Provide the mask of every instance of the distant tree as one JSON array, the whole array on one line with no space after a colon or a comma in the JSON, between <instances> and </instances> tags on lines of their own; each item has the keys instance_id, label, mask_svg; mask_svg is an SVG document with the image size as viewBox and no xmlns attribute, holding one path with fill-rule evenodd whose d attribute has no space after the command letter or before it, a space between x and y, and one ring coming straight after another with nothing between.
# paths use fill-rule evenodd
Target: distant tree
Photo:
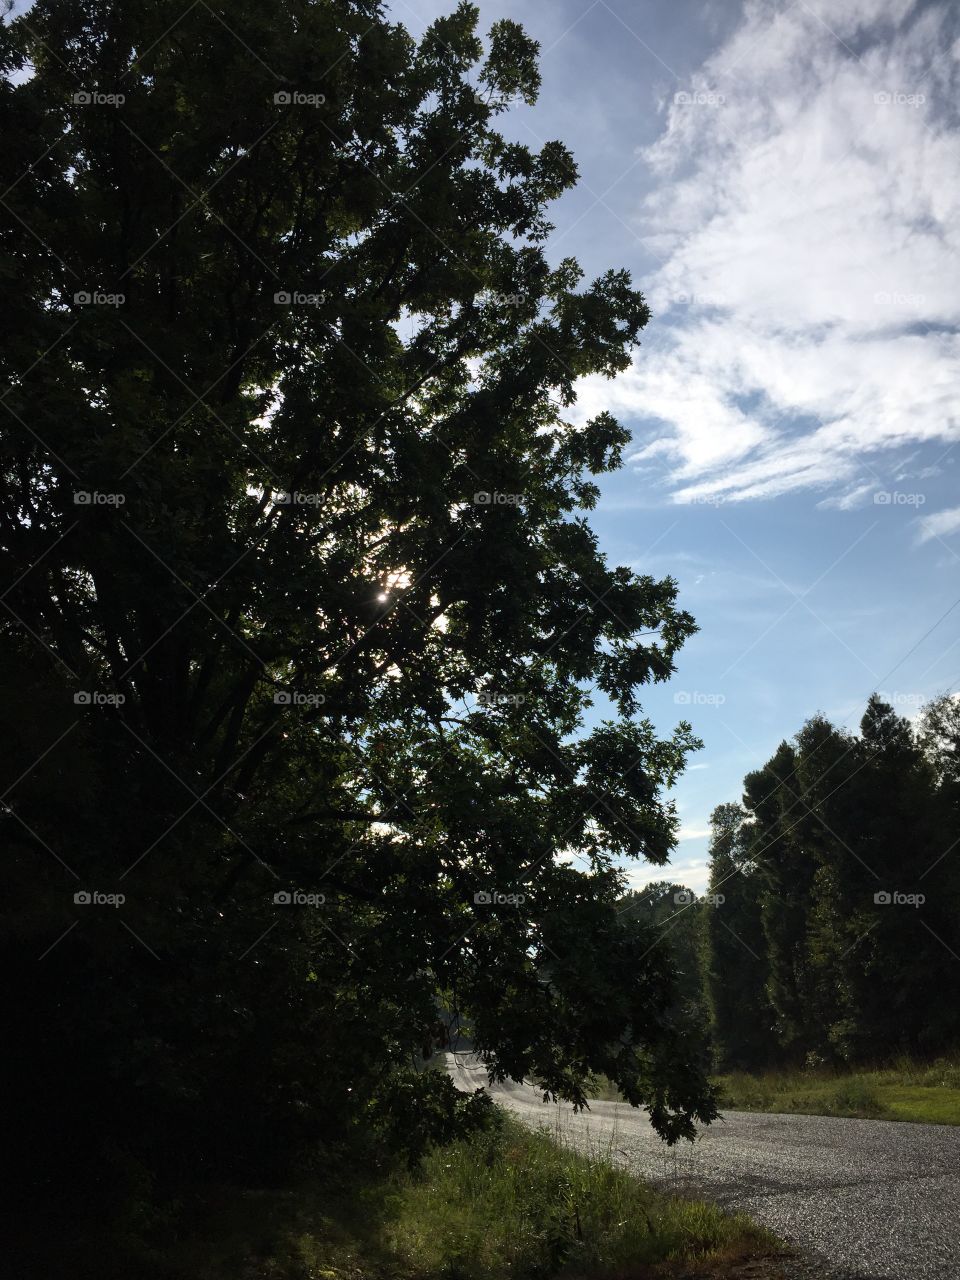
<instances>
[{"instance_id":1,"label":"distant tree","mask_svg":"<svg viewBox=\"0 0 960 1280\"><path fill-rule=\"evenodd\" d=\"M729 803L718 806L711 814L710 875L707 893L713 903L702 917L702 950L705 1000L708 1010L717 1066L722 1069L758 1068L774 1057L777 1049L773 1028L774 1017L767 995L768 966L761 910L762 881L756 866L751 861L749 851L751 831L746 810L740 805Z\"/></svg>"},{"instance_id":2,"label":"distant tree","mask_svg":"<svg viewBox=\"0 0 960 1280\"><path fill-rule=\"evenodd\" d=\"M808 904L807 931L811 1036L804 1050L813 1063L847 1058L860 1016L849 976L850 957L859 939L853 913L862 906L865 868L849 842L857 840L858 815L856 795L850 785L859 768L857 740L851 735L836 728L822 715L813 716L796 735L796 777L802 804L794 814L798 831L815 865Z\"/></svg>"},{"instance_id":3,"label":"distant tree","mask_svg":"<svg viewBox=\"0 0 960 1280\"><path fill-rule=\"evenodd\" d=\"M781 1050L789 1059L805 1054L812 1032L812 983L807 942L807 928L816 864L802 829L808 816L796 772L796 750L784 741L762 769L748 775L744 782L744 804L752 816L749 832L749 859L755 864L762 886L761 905L768 971L767 996L774 1014L776 1038Z\"/></svg>"},{"instance_id":4,"label":"distant tree","mask_svg":"<svg viewBox=\"0 0 960 1280\"><path fill-rule=\"evenodd\" d=\"M412 1069L436 1030L438 1001L468 1017L475 1043L497 1076L536 1075L550 1092L580 1102L589 1071L604 1071L673 1140L716 1112L698 1060L672 1019L671 957L618 912L621 856L664 862L676 838L676 814L663 796L695 743L689 724L662 740L639 712L639 686L666 679L694 621L676 605L676 584L608 564L584 515L598 496L593 477L618 466L629 434L605 412L576 427L566 420L580 376L623 371L650 313L623 270L584 285L576 262L547 263L547 204L575 183L574 160L557 141L531 152L493 127L512 101L536 99L537 47L513 21L495 22L484 46L468 3L414 39L374 0L238 0L223 14L174 0L42 0L1 30L5 307L1 553L6 590L0 643L7 717L0 822L16 899L5 904L8 972L21 986L14 1013L24 1049L5 1066L27 1149L41 1128L84 1149L108 1130L190 1166L282 1162L397 1098L402 1111L433 1090L438 1118L454 1110L450 1082ZM612 718L585 734L582 719L594 686L613 704ZM122 909L74 903L86 891L126 895Z\"/></svg>"},{"instance_id":5,"label":"distant tree","mask_svg":"<svg viewBox=\"0 0 960 1280\"><path fill-rule=\"evenodd\" d=\"M650 930L651 938L661 935L675 963L677 975L676 992L679 1001L686 1005L693 1016L703 1018L703 985L700 967L700 939L703 926L703 915L696 892L677 882L662 880L651 882L640 889L626 893L621 900L621 914L643 924Z\"/></svg>"},{"instance_id":6,"label":"distant tree","mask_svg":"<svg viewBox=\"0 0 960 1280\"><path fill-rule=\"evenodd\" d=\"M956 899L951 904L946 866L937 869L936 790L934 773L914 735L911 724L878 696L872 695L863 718L856 753L857 770L847 784L849 825L841 831L849 860L858 866L847 879L843 909L848 943L842 966L857 1024L849 1051L854 1057L882 1056L896 1049L917 1052L943 1044L945 1022L957 1023L951 1012L944 1019L943 982L950 984L956 963L950 952L956 946ZM924 903L912 907L889 897L923 895Z\"/></svg>"},{"instance_id":7,"label":"distant tree","mask_svg":"<svg viewBox=\"0 0 960 1280\"><path fill-rule=\"evenodd\" d=\"M935 770L939 784L945 788L960 788L960 696L953 694L944 694L928 703L923 709L918 726L920 744Z\"/></svg>"}]
</instances>

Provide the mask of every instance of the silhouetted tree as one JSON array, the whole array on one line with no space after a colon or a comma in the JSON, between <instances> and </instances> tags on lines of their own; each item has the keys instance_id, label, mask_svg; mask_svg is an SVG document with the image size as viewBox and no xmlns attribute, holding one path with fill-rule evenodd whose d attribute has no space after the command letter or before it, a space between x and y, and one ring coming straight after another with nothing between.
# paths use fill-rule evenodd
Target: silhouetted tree
<instances>
[{"instance_id":1,"label":"silhouetted tree","mask_svg":"<svg viewBox=\"0 0 960 1280\"><path fill-rule=\"evenodd\" d=\"M497 1075L537 1075L551 1092L579 1102L589 1071L604 1071L672 1140L715 1112L699 1062L672 1020L671 959L618 911L621 855L663 863L676 839L676 814L663 796L695 742L688 724L663 740L639 713L639 686L666 679L694 621L676 606L676 584L608 564L584 515L598 496L593 477L618 466L629 434L605 412L574 428L566 419L578 377L624 370L649 311L623 270L584 285L576 262L547 263L548 204L576 182L574 160L557 141L534 152L497 132L497 116L538 93L537 46L510 20L479 39L476 8L464 3L415 40L373 0L238 0L223 14L174 0L43 0L1 29L5 310L0 553L6 587L0 644L7 716L0 819L15 898L4 903L9 974L21 987L14 1018L24 1048L6 1067L27 1150L41 1129L85 1152L108 1135L190 1167L282 1165L398 1098L447 1120L456 1108L450 1081L412 1068L436 1028L438 1000L468 1016L475 1043ZM591 685L611 700L613 718L583 733ZM74 902L75 891L126 896L121 907Z\"/></svg>"}]
</instances>

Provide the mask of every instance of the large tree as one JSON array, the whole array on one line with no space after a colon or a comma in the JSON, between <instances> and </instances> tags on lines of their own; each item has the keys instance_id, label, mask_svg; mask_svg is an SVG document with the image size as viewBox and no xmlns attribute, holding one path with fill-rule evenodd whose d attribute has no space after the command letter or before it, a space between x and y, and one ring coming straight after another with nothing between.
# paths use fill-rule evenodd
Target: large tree
<instances>
[{"instance_id":1,"label":"large tree","mask_svg":"<svg viewBox=\"0 0 960 1280\"><path fill-rule=\"evenodd\" d=\"M372 1107L394 1113L437 1081L396 1075L439 1040L437 1008L461 1012L495 1075L535 1074L549 1091L581 1102L588 1071L604 1071L672 1140L715 1112L701 1073L674 1018L669 957L617 911L620 856L666 861L677 821L663 795L695 741L685 723L665 741L639 713L639 686L666 679L694 621L676 606L676 585L607 563L584 516L598 494L592 478L619 465L628 433L607 414L571 425L577 379L625 369L649 310L623 270L585 284L574 260L548 261L546 206L577 179L572 156L556 141L534 152L497 132L497 116L538 93L537 48L514 22L498 21L481 42L476 8L465 3L416 41L373 0L239 0L223 12L174 0L41 0L0 34L6 322L2 430L3 678L7 960L23 994L14 1011L25 1038L9 1091L18 1100L30 1085L58 1115L81 1113L74 1140L121 1112L160 1141L179 1117L182 1159L291 1150ZM592 688L610 700L613 717L585 731ZM123 905L74 902L74 893L125 895Z\"/></svg>"}]
</instances>

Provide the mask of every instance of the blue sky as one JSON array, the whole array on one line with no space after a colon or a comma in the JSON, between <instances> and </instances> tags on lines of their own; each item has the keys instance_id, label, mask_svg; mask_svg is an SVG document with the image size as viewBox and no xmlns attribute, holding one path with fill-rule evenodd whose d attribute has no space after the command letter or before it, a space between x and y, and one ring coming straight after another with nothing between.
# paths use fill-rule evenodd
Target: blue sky
<instances>
[{"instance_id":1,"label":"blue sky","mask_svg":"<svg viewBox=\"0 0 960 1280\"><path fill-rule=\"evenodd\" d=\"M880 689L905 714L914 715L924 699L960 687L960 601L960 512L957 396L960 306L960 23L949 6L896 0L811 0L743 5L735 0L634 4L623 0L480 0L482 27L502 16L514 17L541 43L543 90L538 106L511 111L504 130L532 146L557 137L573 148L582 184L556 205L550 257L577 256L589 274L626 265L655 312L631 369L613 382L590 380L581 387L580 416L609 407L634 433L628 466L605 482L594 524L610 557L646 573L673 574L702 631L683 650L674 682L649 692L644 708L664 731L685 715L706 744L676 792L683 832L671 875L703 888L709 813L718 802L739 798L742 778L816 711L855 728L870 691ZM392 12L415 34L452 4L396 0ZM642 864L630 876L639 885L658 873Z\"/></svg>"}]
</instances>

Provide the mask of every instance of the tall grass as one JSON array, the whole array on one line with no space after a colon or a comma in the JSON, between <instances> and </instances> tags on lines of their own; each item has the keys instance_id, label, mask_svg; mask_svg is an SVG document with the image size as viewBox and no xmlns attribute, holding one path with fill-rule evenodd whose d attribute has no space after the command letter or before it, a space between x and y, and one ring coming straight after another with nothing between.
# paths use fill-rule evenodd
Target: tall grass
<instances>
[{"instance_id":1,"label":"tall grass","mask_svg":"<svg viewBox=\"0 0 960 1280\"><path fill-rule=\"evenodd\" d=\"M714 1206L662 1195L610 1163L602 1149L584 1154L558 1145L544 1133L530 1133L508 1118L502 1129L437 1152L427 1159L419 1177L395 1191L389 1203L391 1246L406 1263L412 1276L467 1280L495 1280L500 1277L611 1277L625 1274L630 1268L674 1261L745 1256L755 1251L772 1252L772 1239L741 1216L726 1215Z\"/></svg>"}]
</instances>

